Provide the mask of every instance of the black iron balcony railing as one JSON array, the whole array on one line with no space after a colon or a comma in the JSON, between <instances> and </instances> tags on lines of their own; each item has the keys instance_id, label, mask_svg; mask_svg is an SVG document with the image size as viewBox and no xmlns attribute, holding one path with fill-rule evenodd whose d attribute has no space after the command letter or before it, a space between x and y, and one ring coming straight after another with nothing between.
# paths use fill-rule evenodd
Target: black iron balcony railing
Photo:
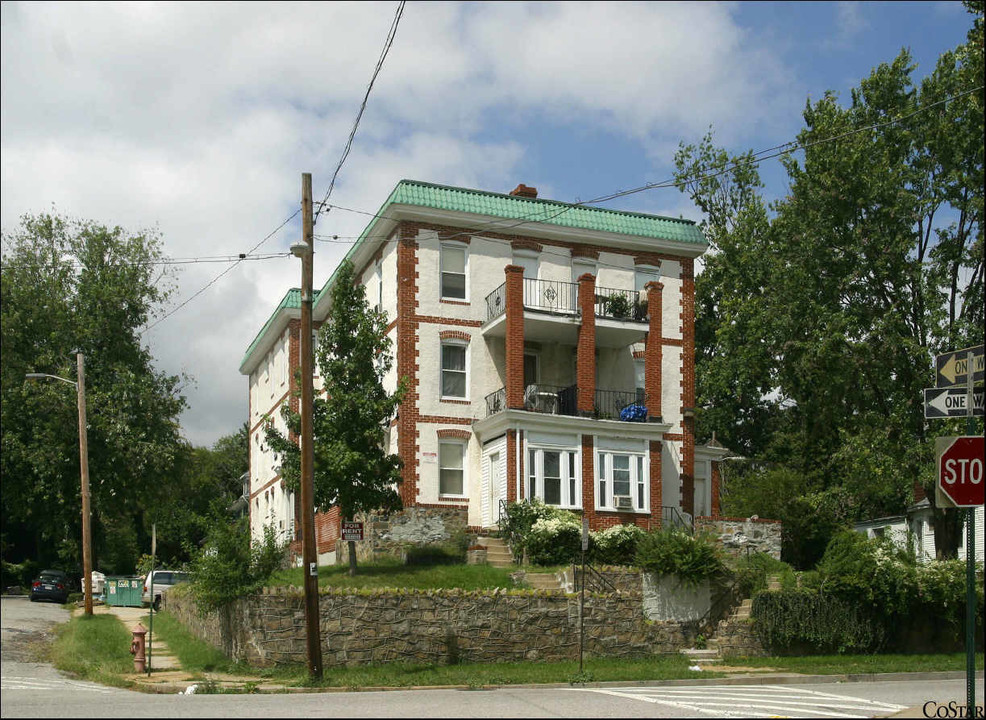
<instances>
[{"instance_id":1,"label":"black iron balcony railing","mask_svg":"<svg viewBox=\"0 0 986 720\"><path fill-rule=\"evenodd\" d=\"M570 314L576 314L578 310L578 285L575 283L524 278L523 287L523 300L525 308L555 313Z\"/></svg>"},{"instance_id":2,"label":"black iron balcony railing","mask_svg":"<svg viewBox=\"0 0 986 720\"><path fill-rule=\"evenodd\" d=\"M646 420L646 409L637 405L637 395L636 391L595 390L594 416L600 419L610 419L615 420L626 419L630 421L631 417L635 421L639 419ZM642 411L622 413L630 406L641 407ZM642 415L642 418L635 417Z\"/></svg>"},{"instance_id":3,"label":"black iron balcony railing","mask_svg":"<svg viewBox=\"0 0 986 720\"><path fill-rule=\"evenodd\" d=\"M577 393L577 385L561 386L539 383L528 385L524 391L524 410L555 415L578 416ZM598 419L620 420L630 422L645 422L647 418L647 410L640 400L636 391L596 390L594 408L591 416ZM486 417L490 417L506 409L506 399L505 388L501 388L486 396Z\"/></svg>"},{"instance_id":4,"label":"black iron balcony railing","mask_svg":"<svg viewBox=\"0 0 986 720\"><path fill-rule=\"evenodd\" d=\"M505 312L506 285L503 284L498 287L486 297L487 311L487 321L492 320Z\"/></svg>"},{"instance_id":5,"label":"black iron balcony railing","mask_svg":"<svg viewBox=\"0 0 986 720\"><path fill-rule=\"evenodd\" d=\"M506 409L506 393L505 388L500 388L485 397L487 411L486 416L489 417L498 413Z\"/></svg>"},{"instance_id":6,"label":"black iron balcony railing","mask_svg":"<svg viewBox=\"0 0 986 720\"><path fill-rule=\"evenodd\" d=\"M619 320L635 322L646 322L648 317L646 300L641 300L639 293L635 291L601 287L597 287L595 291L595 313L597 317L608 318Z\"/></svg>"}]
</instances>

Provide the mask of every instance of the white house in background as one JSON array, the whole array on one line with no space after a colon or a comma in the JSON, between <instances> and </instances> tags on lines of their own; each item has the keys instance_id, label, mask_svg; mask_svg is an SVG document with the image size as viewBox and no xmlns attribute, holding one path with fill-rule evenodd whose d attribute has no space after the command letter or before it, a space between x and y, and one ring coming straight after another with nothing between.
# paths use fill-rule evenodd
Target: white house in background
<instances>
[{"instance_id":1,"label":"white house in background","mask_svg":"<svg viewBox=\"0 0 986 720\"><path fill-rule=\"evenodd\" d=\"M916 557L922 563L936 558L936 547L932 519L932 510L926 496L919 501L907 508L906 514L855 523L854 529L872 538L885 537L891 540L898 546L906 549L911 542ZM975 509L975 524L977 531L974 537L976 560L983 559L984 545L983 534L984 510L982 505ZM967 547L966 542L966 531L963 523L963 527L958 555L959 559L965 560Z\"/></svg>"},{"instance_id":2,"label":"white house in background","mask_svg":"<svg viewBox=\"0 0 986 720\"><path fill-rule=\"evenodd\" d=\"M547 503L583 512L594 529L630 522L646 527L718 513L718 461L727 453L723 447L697 445L694 433L694 260L708 248L704 236L692 221L538 199L536 189L520 185L508 195L404 180L397 185L348 254L371 302L386 313L396 358L385 384L390 391L405 376L410 389L387 436L390 449L404 459L403 481L399 489L405 508L461 514L462 524L483 529L497 524L501 503L537 496ZM279 406L298 401L292 396L299 359L300 293L291 289L249 346L239 370L250 379L250 518L255 538L268 523L296 541L301 530L296 498L284 488L262 430L269 421L284 431ZM339 532L338 511L317 514L316 535L320 555L333 552ZM327 315L332 276L316 296L313 312L316 327Z\"/></svg>"}]
</instances>

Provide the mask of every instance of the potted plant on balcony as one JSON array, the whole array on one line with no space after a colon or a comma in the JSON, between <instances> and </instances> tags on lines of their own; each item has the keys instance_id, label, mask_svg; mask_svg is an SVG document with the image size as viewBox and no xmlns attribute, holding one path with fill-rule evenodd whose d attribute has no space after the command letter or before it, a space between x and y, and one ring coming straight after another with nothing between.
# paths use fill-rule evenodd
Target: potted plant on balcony
<instances>
[{"instance_id":1,"label":"potted plant on balcony","mask_svg":"<svg viewBox=\"0 0 986 720\"><path fill-rule=\"evenodd\" d=\"M615 294L608 297L606 301L606 313L611 317L618 319L626 319L630 317L631 313L631 303L628 297L622 294Z\"/></svg>"}]
</instances>

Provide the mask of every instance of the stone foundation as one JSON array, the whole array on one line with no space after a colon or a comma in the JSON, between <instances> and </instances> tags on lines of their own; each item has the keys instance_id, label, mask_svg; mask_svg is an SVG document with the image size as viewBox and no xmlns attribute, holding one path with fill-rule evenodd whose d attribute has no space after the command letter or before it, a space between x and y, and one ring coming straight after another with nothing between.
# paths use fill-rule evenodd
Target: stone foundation
<instances>
[{"instance_id":1,"label":"stone foundation","mask_svg":"<svg viewBox=\"0 0 986 720\"><path fill-rule=\"evenodd\" d=\"M579 596L531 591L334 591L321 592L319 602L324 667L397 662L420 664L483 663L538 660L547 662L577 659L579 650L580 607ZM166 593L163 605L197 636L224 651L231 659L259 666L305 663L305 631L303 595L298 587L242 599L232 604L225 613L198 614L191 597ZM638 657L675 652L694 643L696 623L647 621L643 615L640 596L587 594L585 601L585 652L598 657Z\"/></svg>"},{"instance_id":2,"label":"stone foundation","mask_svg":"<svg viewBox=\"0 0 986 720\"><path fill-rule=\"evenodd\" d=\"M695 532L706 531L715 536L725 552L735 557L740 557L757 552L763 552L779 560L781 551L781 539L782 525L780 521L759 519L697 517L694 521Z\"/></svg>"},{"instance_id":3,"label":"stone foundation","mask_svg":"<svg viewBox=\"0 0 986 720\"><path fill-rule=\"evenodd\" d=\"M734 618L721 621L718 627L715 636L721 657L737 657L741 656L754 657L760 657L768 655L753 629L753 621L749 618Z\"/></svg>"},{"instance_id":4,"label":"stone foundation","mask_svg":"<svg viewBox=\"0 0 986 720\"><path fill-rule=\"evenodd\" d=\"M468 532L468 509L458 507L426 507L415 506L393 513L369 513L358 515L355 520L364 522L364 540L356 543L356 553L358 562L371 561L382 556L402 557L403 551L408 545L422 545L445 542L457 536ZM349 544L340 538L336 545L336 563L346 565L349 561Z\"/></svg>"}]
</instances>

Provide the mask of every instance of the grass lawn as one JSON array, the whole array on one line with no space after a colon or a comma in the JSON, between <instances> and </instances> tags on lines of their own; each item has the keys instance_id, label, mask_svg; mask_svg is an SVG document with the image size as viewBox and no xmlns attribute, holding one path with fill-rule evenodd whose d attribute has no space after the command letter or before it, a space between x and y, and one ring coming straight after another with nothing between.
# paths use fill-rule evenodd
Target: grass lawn
<instances>
[{"instance_id":1,"label":"grass lawn","mask_svg":"<svg viewBox=\"0 0 986 720\"><path fill-rule=\"evenodd\" d=\"M235 664L219 650L195 637L187 630L167 611L155 612L153 628L155 637L159 638L167 644L169 650L177 659L183 670L193 673L212 672L237 673L242 672L253 673L251 668ZM145 627L149 627L149 617L142 620Z\"/></svg>"},{"instance_id":2,"label":"grass lawn","mask_svg":"<svg viewBox=\"0 0 986 720\"><path fill-rule=\"evenodd\" d=\"M359 564L355 577L348 576L348 566L341 565L319 566L319 586L327 588L401 588L426 590L443 589L481 590L499 588L512 589L517 587L510 578L511 569L501 569L486 565L459 565L405 566L396 561L392 563ZM271 586L303 586L304 580L301 567L278 571L267 584Z\"/></svg>"},{"instance_id":3,"label":"grass lawn","mask_svg":"<svg viewBox=\"0 0 986 720\"><path fill-rule=\"evenodd\" d=\"M88 616L82 613L56 628L56 638L50 650L50 659L56 668L76 675L81 678L109 685L128 687L131 683L121 676L133 673L133 657L129 651L133 635L116 616L103 614Z\"/></svg>"},{"instance_id":4,"label":"grass lawn","mask_svg":"<svg viewBox=\"0 0 986 720\"><path fill-rule=\"evenodd\" d=\"M681 655L668 655L636 660L586 657L583 674L579 676L579 665L577 661L547 663L535 662L523 662L488 664L432 665L412 665L394 664L347 668L330 668L325 670L322 682L313 684L319 687L366 688L456 685L472 687L550 683L564 683L618 681L628 682L721 677L722 673L711 671L692 671L688 669L689 661ZM292 684L308 686L313 685L302 667L296 675Z\"/></svg>"},{"instance_id":5,"label":"grass lawn","mask_svg":"<svg viewBox=\"0 0 986 720\"><path fill-rule=\"evenodd\" d=\"M728 664L737 666L773 668L777 670L807 674L858 674L875 673L964 671L966 667L966 656L964 652L947 654L894 654L779 657L735 658L729 660ZM976 653L976 668L981 671L984 666L982 653Z\"/></svg>"}]
</instances>

